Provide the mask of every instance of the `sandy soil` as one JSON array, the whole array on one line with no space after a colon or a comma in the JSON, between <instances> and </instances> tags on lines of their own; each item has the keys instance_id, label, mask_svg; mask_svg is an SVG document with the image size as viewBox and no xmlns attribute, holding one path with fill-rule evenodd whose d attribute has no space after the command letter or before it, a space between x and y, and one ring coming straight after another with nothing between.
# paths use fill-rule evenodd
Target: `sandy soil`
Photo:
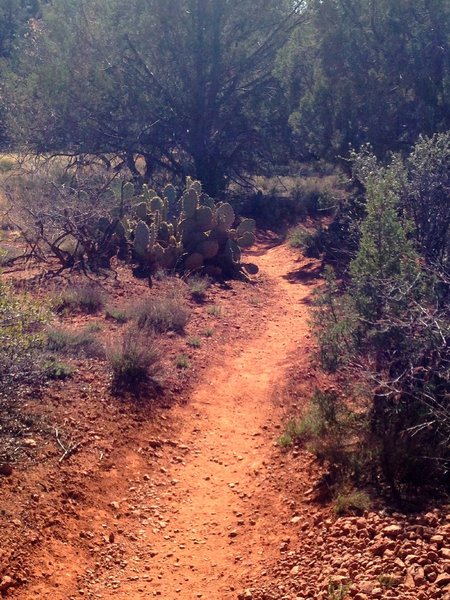
<instances>
[{"instance_id":1,"label":"sandy soil","mask_svg":"<svg viewBox=\"0 0 450 600\"><path fill-rule=\"evenodd\" d=\"M262 570L267 561L279 557L280 547L289 543L286 526L293 514L293 504L286 495L280 451L276 444L284 414L284 382L293 363L304 376L305 393L313 390L315 376L310 367L311 343L307 325L311 295L317 279L317 265L302 262L291 249L268 240L251 253L260 267L269 295L263 310L242 311L239 318L224 323L223 338L204 352L204 365L198 365L197 378L188 398L150 420L134 414L134 426L105 413L103 425L101 411L89 416L86 432L104 443L96 446L96 453L80 450L75 457L60 464L57 472L33 467L27 475L27 491L35 489L17 516L9 504L9 524L23 529L23 550L15 547L13 559L27 562L20 581L9 588L7 596L19 599L121 598L142 599L149 597L235 599L247 580ZM295 482L297 491L310 485L309 465L305 465L305 475ZM20 478L9 485L7 497L10 502L21 487ZM229 328L237 328L239 335L229 335ZM104 428L110 433L106 441L101 433ZM116 420L118 432L110 436ZM75 419L84 419L82 410ZM77 394L75 383L71 393Z\"/></svg>"}]
</instances>

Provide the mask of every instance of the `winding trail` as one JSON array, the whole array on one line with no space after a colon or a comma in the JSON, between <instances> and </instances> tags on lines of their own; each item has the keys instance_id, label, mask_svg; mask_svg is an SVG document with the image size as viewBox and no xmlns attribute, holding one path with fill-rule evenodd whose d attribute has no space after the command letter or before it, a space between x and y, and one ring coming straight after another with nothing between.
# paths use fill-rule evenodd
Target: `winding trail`
<instances>
[{"instance_id":1,"label":"winding trail","mask_svg":"<svg viewBox=\"0 0 450 600\"><path fill-rule=\"evenodd\" d=\"M167 600L181 599L236 600L247 581L264 574L265 565L280 558L280 544L285 543L294 506L287 501L278 476L279 451L275 444L283 417L282 390L290 367L294 364L307 372L310 364L308 321L309 301L316 276L315 266L302 263L297 254L286 246L260 243L252 256L272 290L270 306L249 336L227 346L221 345L221 355L212 357L188 403L175 406L167 415L166 440L152 440L151 427L143 421L139 440L129 443L125 435L115 454L111 468L96 473L90 483L90 497L65 525L66 537L54 537L50 546L42 549L34 580L23 594L18 590L17 599L63 600L96 599L142 600L157 597Z\"/></svg>"},{"instance_id":2,"label":"winding trail","mask_svg":"<svg viewBox=\"0 0 450 600\"><path fill-rule=\"evenodd\" d=\"M273 427L282 420L282 408L273 401L278 388L282 384L293 353L304 345L308 334L307 318L308 312L307 301L312 287L297 280L296 255L285 244L263 250L255 259L262 272L274 282L275 306L264 329L257 337L249 338L242 351L227 348L221 362L208 369L187 407L177 407L175 416L182 424L179 439L180 448L189 449L188 455L172 466L169 475L174 488L163 529L155 535L152 524L140 534L158 551L153 559L151 572L159 574L146 585L140 579L134 583L129 581L116 590L114 597L132 599L149 598L149 592L168 600L182 598L232 599L247 575L256 573L261 562L278 549L283 534L277 521L281 508L276 505L282 500L272 493L267 506L267 478L276 432Z\"/></svg>"}]
</instances>

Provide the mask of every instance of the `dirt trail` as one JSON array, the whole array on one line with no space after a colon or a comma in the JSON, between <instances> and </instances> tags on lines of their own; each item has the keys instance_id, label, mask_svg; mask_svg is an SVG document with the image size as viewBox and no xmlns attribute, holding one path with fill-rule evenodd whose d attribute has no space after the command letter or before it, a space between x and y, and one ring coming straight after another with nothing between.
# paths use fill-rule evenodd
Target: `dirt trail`
<instances>
[{"instance_id":1,"label":"dirt trail","mask_svg":"<svg viewBox=\"0 0 450 600\"><path fill-rule=\"evenodd\" d=\"M259 563L279 540L276 521L279 514L274 496L266 511L258 506L258 494L265 478L265 469L269 463L273 445L272 426L280 421L280 409L271 401L278 384L282 383L291 353L301 345L307 335L307 308L302 301L312 293L309 286L293 282L289 275L295 269L293 253L283 245L268 250L256 259L263 273L276 281L277 307L260 335L249 341L240 352L229 347L221 361L205 373L203 382L194 393L188 407L177 411L177 416L184 424L179 443L189 448L189 454L178 467L171 469L170 476L176 488L176 499L162 537L155 545L158 552L154 559L153 567L160 576L150 587L164 598L197 598L222 599L235 598L242 575L256 571ZM141 581L132 586L131 581L115 594L119 598L148 598L148 591ZM155 538L151 530L147 538Z\"/></svg>"},{"instance_id":2,"label":"dirt trail","mask_svg":"<svg viewBox=\"0 0 450 600\"><path fill-rule=\"evenodd\" d=\"M59 568L59 590L34 589L30 598L57 598L72 578L72 594L60 598L110 598L142 600L157 596L167 600L205 598L212 600L236 599L247 577L258 575L267 559L279 557L279 546L287 532L280 521L282 513L288 520L290 508L284 505L271 464L283 410L276 399L295 351L308 345L308 299L311 295L311 285L300 279L296 254L284 245L259 249L253 258L273 287L273 307L264 323L255 325L255 335L240 343L239 347L224 348L222 358L216 357L205 371L188 404L173 409L170 420L178 431L172 448L165 441L157 477L146 475L148 467L137 448L129 449L119 468L114 469L100 481L102 502L100 506L90 508L84 516L91 521L93 531L103 530L108 548L104 551L94 546L95 564L89 565L89 559L68 554Z\"/></svg>"}]
</instances>

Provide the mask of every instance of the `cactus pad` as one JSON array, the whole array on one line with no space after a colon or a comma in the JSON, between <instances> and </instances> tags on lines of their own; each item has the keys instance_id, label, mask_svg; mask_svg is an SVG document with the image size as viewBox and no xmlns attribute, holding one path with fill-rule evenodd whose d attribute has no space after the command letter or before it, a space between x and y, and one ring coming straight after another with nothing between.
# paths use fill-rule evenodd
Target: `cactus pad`
<instances>
[{"instance_id":1,"label":"cactus pad","mask_svg":"<svg viewBox=\"0 0 450 600\"><path fill-rule=\"evenodd\" d=\"M231 228L233 224L235 219L235 215L234 211L232 207L229 203L223 203L218 206L216 213L219 226L223 231L223 229L227 230Z\"/></svg>"},{"instance_id":2,"label":"cactus pad","mask_svg":"<svg viewBox=\"0 0 450 600\"><path fill-rule=\"evenodd\" d=\"M134 238L133 247L136 254L142 259L146 257L147 255L150 239L150 232L149 228L145 222L139 221L135 229L134 234Z\"/></svg>"},{"instance_id":3,"label":"cactus pad","mask_svg":"<svg viewBox=\"0 0 450 600\"><path fill-rule=\"evenodd\" d=\"M240 248L248 248L252 246L255 243L256 239L254 234L249 232L247 232L237 239L237 242Z\"/></svg>"},{"instance_id":4,"label":"cactus pad","mask_svg":"<svg viewBox=\"0 0 450 600\"><path fill-rule=\"evenodd\" d=\"M184 265L185 263L185 269L188 271L194 271L200 269L203 265L203 258L202 254L195 252L197 253L190 254L186 259Z\"/></svg>"},{"instance_id":5,"label":"cactus pad","mask_svg":"<svg viewBox=\"0 0 450 600\"><path fill-rule=\"evenodd\" d=\"M245 233L250 233L254 234L256 231L256 224L254 220L252 219L244 219L239 225L236 230L237 234L238 237L242 237Z\"/></svg>"}]
</instances>

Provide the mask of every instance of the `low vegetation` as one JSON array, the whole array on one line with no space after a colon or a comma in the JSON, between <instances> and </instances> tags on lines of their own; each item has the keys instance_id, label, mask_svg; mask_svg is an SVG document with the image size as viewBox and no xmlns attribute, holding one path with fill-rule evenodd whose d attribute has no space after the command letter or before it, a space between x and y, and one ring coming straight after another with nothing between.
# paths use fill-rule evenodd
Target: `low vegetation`
<instances>
[{"instance_id":1,"label":"low vegetation","mask_svg":"<svg viewBox=\"0 0 450 600\"><path fill-rule=\"evenodd\" d=\"M44 373L47 379L54 380L64 380L72 377L74 372L74 368L70 365L66 363L59 361L54 357L51 357L44 362L43 367Z\"/></svg>"},{"instance_id":2,"label":"low vegetation","mask_svg":"<svg viewBox=\"0 0 450 600\"><path fill-rule=\"evenodd\" d=\"M371 506L371 500L368 494L361 490L349 490L351 491L341 490L336 496L333 503L333 509L336 515L340 516L352 514L356 514L361 515L367 512Z\"/></svg>"},{"instance_id":3,"label":"low vegetation","mask_svg":"<svg viewBox=\"0 0 450 600\"><path fill-rule=\"evenodd\" d=\"M38 382L42 375L42 352L45 342L44 326L48 318L48 314L39 304L34 302L28 297L21 297L13 293L10 287L4 283L0 282L0 400L6 398L10 399L18 395L25 385Z\"/></svg>"},{"instance_id":4,"label":"low vegetation","mask_svg":"<svg viewBox=\"0 0 450 600\"><path fill-rule=\"evenodd\" d=\"M110 320L114 321L120 324L128 323L129 317L128 311L122 308L108 307L105 311L105 317Z\"/></svg>"},{"instance_id":5,"label":"low vegetation","mask_svg":"<svg viewBox=\"0 0 450 600\"><path fill-rule=\"evenodd\" d=\"M318 294L313 326L318 343L318 358L326 371L339 374L345 383L342 397L315 396L309 410L300 422L289 426L284 438L284 444L291 438L304 439L335 471L338 466L342 476L362 479L376 483L382 478L397 500L417 485L446 483L450 469L449 439L450 427L448 344L450 329L448 268L450 244L448 211L442 211L450 164L450 137L446 134L420 140L407 160L395 156L387 166L381 166L369 151L354 156L354 176L363 188L366 215L359 223L359 243L348 264L348 269L342 281L337 279L333 270L328 268L325 288Z\"/></svg>"},{"instance_id":6,"label":"low vegetation","mask_svg":"<svg viewBox=\"0 0 450 600\"><path fill-rule=\"evenodd\" d=\"M76 357L95 358L100 358L104 357L104 349L102 345L95 336L87 330L75 331L53 326L47 329L46 334L46 346L48 351L52 353Z\"/></svg>"},{"instance_id":7,"label":"low vegetation","mask_svg":"<svg viewBox=\"0 0 450 600\"><path fill-rule=\"evenodd\" d=\"M183 332L190 318L190 312L182 296L178 291L163 297L150 297L138 303L132 311L132 316L139 328L146 328L159 333L163 333L170 331L179 333Z\"/></svg>"},{"instance_id":8,"label":"low vegetation","mask_svg":"<svg viewBox=\"0 0 450 600\"><path fill-rule=\"evenodd\" d=\"M175 364L178 369L186 369L190 368L191 364L189 358L186 354L181 354L176 357Z\"/></svg>"},{"instance_id":9,"label":"low vegetation","mask_svg":"<svg viewBox=\"0 0 450 600\"><path fill-rule=\"evenodd\" d=\"M107 350L107 358L112 374L111 388L114 393L132 392L135 397L139 395L143 385L158 387L164 372L162 361L162 352L158 338L131 326L120 337L119 341L115 340Z\"/></svg>"},{"instance_id":10,"label":"low vegetation","mask_svg":"<svg viewBox=\"0 0 450 600\"><path fill-rule=\"evenodd\" d=\"M192 297L195 301L200 303L204 301L206 297L206 293L211 284L211 279L207 277L202 277L198 275L193 275L187 279L187 284Z\"/></svg>"},{"instance_id":11,"label":"low vegetation","mask_svg":"<svg viewBox=\"0 0 450 600\"><path fill-rule=\"evenodd\" d=\"M55 309L59 312L83 312L89 314L95 314L103 309L105 302L104 293L98 284L91 283L89 284L81 283L69 286L60 293L55 296L53 303Z\"/></svg>"}]
</instances>

